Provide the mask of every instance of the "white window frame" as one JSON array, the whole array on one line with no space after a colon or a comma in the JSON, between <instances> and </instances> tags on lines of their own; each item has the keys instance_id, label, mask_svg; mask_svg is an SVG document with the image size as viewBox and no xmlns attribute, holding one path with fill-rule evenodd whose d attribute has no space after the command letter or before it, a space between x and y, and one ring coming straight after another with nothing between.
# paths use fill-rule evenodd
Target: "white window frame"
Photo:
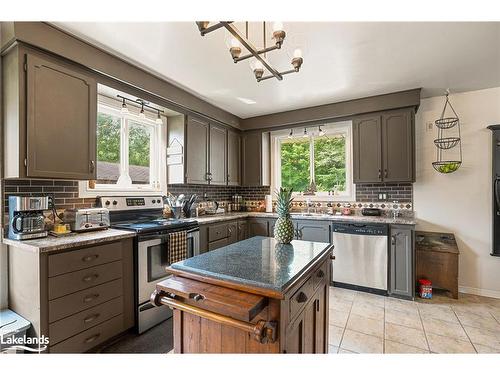
<instances>
[{"instance_id":1,"label":"white window frame","mask_svg":"<svg viewBox=\"0 0 500 375\"><path fill-rule=\"evenodd\" d=\"M353 183L352 138L352 121L343 121L339 122L322 124L321 128L324 132L326 137L333 136L341 134L345 135L346 141L346 191L340 194L330 195L326 192L316 192L315 195L304 195L299 192L293 192L292 195L297 201L347 201L351 202L355 201L355 184ZM290 132L289 128L271 132L271 177L272 175L271 187L273 192L281 186L281 145L282 141L287 141ZM307 129L309 139L314 138L321 138L318 133L319 131L318 126L309 126ZM294 137L298 138L302 137L303 128L295 128ZM311 149L310 172L312 177L314 166L313 151Z\"/></svg>"},{"instance_id":2,"label":"white window frame","mask_svg":"<svg viewBox=\"0 0 500 375\"><path fill-rule=\"evenodd\" d=\"M126 194L131 196L138 195L143 195L149 193L160 194L165 194L167 185L166 172L166 147L167 131L165 122L166 118L162 116L163 122L161 125L156 123L154 115L147 113L145 118L140 118L138 111L129 108L129 114L123 114L121 110L112 105L100 101L98 104L98 112L105 113L114 116L119 117L121 122L120 161L120 176L116 184L96 184L94 189L89 187L89 181L79 181L79 197L95 197L101 195L115 195ZM152 133L150 149L150 184L133 184L128 173L129 161L129 152L128 143L130 123L137 123L149 127Z\"/></svg>"}]
</instances>

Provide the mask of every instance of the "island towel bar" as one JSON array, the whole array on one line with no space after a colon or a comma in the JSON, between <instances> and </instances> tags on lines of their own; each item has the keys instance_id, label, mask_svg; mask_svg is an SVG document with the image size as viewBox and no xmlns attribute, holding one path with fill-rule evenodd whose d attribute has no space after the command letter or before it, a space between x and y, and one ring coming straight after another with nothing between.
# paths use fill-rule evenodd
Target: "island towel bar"
<instances>
[{"instance_id":1,"label":"island towel bar","mask_svg":"<svg viewBox=\"0 0 500 375\"><path fill-rule=\"evenodd\" d=\"M167 293L163 291L154 291L151 297L151 301L155 306L165 305L173 309L177 309L189 313L226 325L245 331L254 335L255 340L261 343L271 343L275 342L277 334L277 322L260 320L256 323L250 323L219 314L184 303L175 299L175 295Z\"/></svg>"}]
</instances>

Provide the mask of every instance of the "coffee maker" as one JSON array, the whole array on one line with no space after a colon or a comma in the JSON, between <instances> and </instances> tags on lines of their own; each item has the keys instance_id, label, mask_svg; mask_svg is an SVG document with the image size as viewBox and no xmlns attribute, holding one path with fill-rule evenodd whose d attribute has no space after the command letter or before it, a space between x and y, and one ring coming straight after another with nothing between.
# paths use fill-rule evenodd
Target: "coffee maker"
<instances>
[{"instance_id":1,"label":"coffee maker","mask_svg":"<svg viewBox=\"0 0 500 375\"><path fill-rule=\"evenodd\" d=\"M45 225L43 211L49 208L49 197L31 197L9 196L9 227L8 238L16 240L21 240L39 238L47 236L47 232L45 229Z\"/></svg>"}]
</instances>

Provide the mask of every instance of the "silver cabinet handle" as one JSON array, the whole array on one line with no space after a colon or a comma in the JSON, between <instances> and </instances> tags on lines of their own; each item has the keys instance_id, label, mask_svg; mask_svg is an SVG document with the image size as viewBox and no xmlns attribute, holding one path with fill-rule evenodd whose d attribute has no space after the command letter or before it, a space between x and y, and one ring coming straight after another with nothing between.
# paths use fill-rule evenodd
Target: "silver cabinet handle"
<instances>
[{"instance_id":1,"label":"silver cabinet handle","mask_svg":"<svg viewBox=\"0 0 500 375\"><path fill-rule=\"evenodd\" d=\"M86 324L91 322L97 319L100 315L101 314L98 313L94 314L83 319L83 322L86 323Z\"/></svg>"},{"instance_id":2,"label":"silver cabinet handle","mask_svg":"<svg viewBox=\"0 0 500 375\"><path fill-rule=\"evenodd\" d=\"M83 257L82 260L84 262L89 262L98 258L99 256L98 254L94 254L92 255L88 255Z\"/></svg>"},{"instance_id":3,"label":"silver cabinet handle","mask_svg":"<svg viewBox=\"0 0 500 375\"><path fill-rule=\"evenodd\" d=\"M90 160L90 172L93 173L95 169L95 164L94 160Z\"/></svg>"},{"instance_id":4,"label":"silver cabinet handle","mask_svg":"<svg viewBox=\"0 0 500 375\"><path fill-rule=\"evenodd\" d=\"M101 295L97 294L90 294L92 295L88 295L83 298L83 302L86 303L90 302L99 297Z\"/></svg>"},{"instance_id":5,"label":"silver cabinet handle","mask_svg":"<svg viewBox=\"0 0 500 375\"><path fill-rule=\"evenodd\" d=\"M97 274L90 274L92 275L88 275L82 278L82 281L85 282L89 282L94 280L98 278L100 276Z\"/></svg>"},{"instance_id":6,"label":"silver cabinet handle","mask_svg":"<svg viewBox=\"0 0 500 375\"><path fill-rule=\"evenodd\" d=\"M386 169L384 169L384 178L387 178L388 176L388 170Z\"/></svg>"},{"instance_id":7,"label":"silver cabinet handle","mask_svg":"<svg viewBox=\"0 0 500 375\"><path fill-rule=\"evenodd\" d=\"M97 334L96 334L92 336L91 336L84 340L84 343L90 343L94 341L99 337L100 337L100 333L99 333Z\"/></svg>"}]
</instances>

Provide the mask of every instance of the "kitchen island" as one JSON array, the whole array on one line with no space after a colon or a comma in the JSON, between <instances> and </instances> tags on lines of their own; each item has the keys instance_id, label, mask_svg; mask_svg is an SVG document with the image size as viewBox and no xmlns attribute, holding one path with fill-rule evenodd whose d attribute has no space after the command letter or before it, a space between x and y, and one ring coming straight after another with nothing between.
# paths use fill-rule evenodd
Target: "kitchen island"
<instances>
[{"instance_id":1,"label":"kitchen island","mask_svg":"<svg viewBox=\"0 0 500 375\"><path fill-rule=\"evenodd\" d=\"M289 245L277 244L273 238L257 236L171 265L168 270L174 276L159 283L151 298L154 303L167 305L174 310L174 353L328 353L328 327L330 264L333 245L326 243L295 240Z\"/></svg>"}]
</instances>

